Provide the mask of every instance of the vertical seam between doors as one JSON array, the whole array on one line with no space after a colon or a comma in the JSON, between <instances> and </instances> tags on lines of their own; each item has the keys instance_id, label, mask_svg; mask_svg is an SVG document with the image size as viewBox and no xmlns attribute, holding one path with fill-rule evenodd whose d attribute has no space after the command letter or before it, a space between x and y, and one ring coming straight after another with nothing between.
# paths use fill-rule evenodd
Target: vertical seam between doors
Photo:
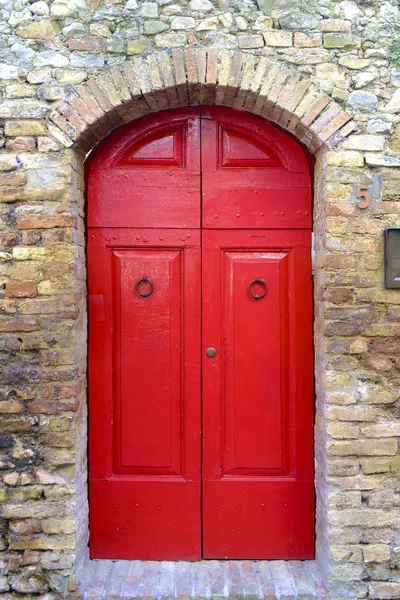
<instances>
[{"instance_id":1,"label":"vertical seam between doors","mask_svg":"<svg viewBox=\"0 0 400 600\"><path fill-rule=\"evenodd\" d=\"M202 216L203 194L202 150L202 119L203 107L200 105L200 136L200 146L199 150L200 154L200 235L200 531L201 559L204 560L204 555L203 524L203 313L203 251L203 229Z\"/></svg>"}]
</instances>

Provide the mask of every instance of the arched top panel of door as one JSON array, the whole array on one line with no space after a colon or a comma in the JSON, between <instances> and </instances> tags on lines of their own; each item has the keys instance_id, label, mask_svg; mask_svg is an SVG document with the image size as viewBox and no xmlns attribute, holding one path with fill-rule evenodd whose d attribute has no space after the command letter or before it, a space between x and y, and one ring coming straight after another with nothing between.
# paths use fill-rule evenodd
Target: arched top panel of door
<instances>
[{"instance_id":1,"label":"arched top panel of door","mask_svg":"<svg viewBox=\"0 0 400 600\"><path fill-rule=\"evenodd\" d=\"M202 226L208 228L309 228L311 223L311 188L308 164L304 152L298 143L282 131L260 118L241 111L219 107L199 107L166 111L135 121L111 134L95 152L91 160L88 183L88 226L93 227L147 227L200 228L202 204Z\"/></svg>"}]
</instances>

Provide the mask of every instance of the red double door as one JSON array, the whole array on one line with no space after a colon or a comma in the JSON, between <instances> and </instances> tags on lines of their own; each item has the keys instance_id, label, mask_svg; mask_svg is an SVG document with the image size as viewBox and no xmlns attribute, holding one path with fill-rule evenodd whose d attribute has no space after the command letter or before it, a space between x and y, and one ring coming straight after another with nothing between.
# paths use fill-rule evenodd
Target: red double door
<instances>
[{"instance_id":1,"label":"red double door","mask_svg":"<svg viewBox=\"0 0 400 600\"><path fill-rule=\"evenodd\" d=\"M205 107L159 113L118 130L97 150L91 162L88 185L89 373L90 544L92 558L195 560L202 558L313 558L314 549L312 311L310 239L311 196L308 163L299 145L278 129L256 117L230 109Z\"/></svg>"}]
</instances>

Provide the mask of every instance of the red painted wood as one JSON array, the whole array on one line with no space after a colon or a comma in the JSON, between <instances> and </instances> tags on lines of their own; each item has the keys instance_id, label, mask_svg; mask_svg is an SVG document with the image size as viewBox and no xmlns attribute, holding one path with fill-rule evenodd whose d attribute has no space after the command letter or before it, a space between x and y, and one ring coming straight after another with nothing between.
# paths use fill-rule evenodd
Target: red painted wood
<instances>
[{"instance_id":1,"label":"red painted wood","mask_svg":"<svg viewBox=\"0 0 400 600\"><path fill-rule=\"evenodd\" d=\"M309 231L283 230L208 230L203 233L203 272L202 289L203 307L202 334L204 347L213 346L218 352L214 359L203 356L203 557L208 558L312 558L314 553L313 416L311 269L310 252L311 235ZM258 276L267 283L267 294L257 301L249 295L247 284ZM262 293L259 285L253 288L254 293Z\"/></svg>"},{"instance_id":2,"label":"red painted wood","mask_svg":"<svg viewBox=\"0 0 400 600\"><path fill-rule=\"evenodd\" d=\"M198 230L106 229L88 230L89 314L89 368L90 538L91 556L95 558L198 559L200 555L200 381L199 355L200 299L200 238ZM137 294L134 284L145 275L154 283L154 292L146 299Z\"/></svg>"},{"instance_id":3,"label":"red painted wood","mask_svg":"<svg viewBox=\"0 0 400 600\"><path fill-rule=\"evenodd\" d=\"M88 193L89 365L90 543L92 558L199 559L201 555L201 517L204 558L313 558L314 548L312 324L310 249L311 191L308 163L301 147L278 128L242 111L213 107L169 111L141 119L113 133L91 158ZM200 503L200 359L203 354L202 477L202 511ZM258 301L249 296L248 283L257 277L266 281L267 294ZM135 283L145 275L154 283L153 293L145 299L136 292ZM205 358L208 345L217 349L216 358ZM256 282L251 289L260 294L264 286ZM202 250L200 243L200 210L202 215ZM203 339L200 347L201 305ZM201 283L200 251L203 256Z\"/></svg>"},{"instance_id":4,"label":"red painted wood","mask_svg":"<svg viewBox=\"0 0 400 600\"><path fill-rule=\"evenodd\" d=\"M311 228L311 187L308 163L305 155L299 144L276 127L255 116L242 111L228 110L221 107L205 107L201 124L202 154L202 225L206 228Z\"/></svg>"},{"instance_id":5,"label":"red painted wood","mask_svg":"<svg viewBox=\"0 0 400 600\"><path fill-rule=\"evenodd\" d=\"M165 114L156 114L136 121L112 133L96 152L91 162L88 180L88 187L90 198L88 205L88 227L153 227L198 228L200 224L200 157L199 153L200 141L200 108L191 108L168 111L166 118Z\"/></svg>"}]
</instances>

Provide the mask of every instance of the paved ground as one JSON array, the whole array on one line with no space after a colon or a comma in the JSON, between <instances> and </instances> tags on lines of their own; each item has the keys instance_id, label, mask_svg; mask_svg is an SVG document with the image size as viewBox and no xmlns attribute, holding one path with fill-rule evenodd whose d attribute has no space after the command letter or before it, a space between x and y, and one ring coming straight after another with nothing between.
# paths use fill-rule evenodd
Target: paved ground
<instances>
[{"instance_id":1,"label":"paved ground","mask_svg":"<svg viewBox=\"0 0 400 600\"><path fill-rule=\"evenodd\" d=\"M312 561L204 561L192 563L188 562L126 561L96 560L89 561L84 580L74 597L84 600L93 600L174 599L181 600L210 599L217 600L247 598L265 600L325 600L327 597L317 565Z\"/></svg>"}]
</instances>

